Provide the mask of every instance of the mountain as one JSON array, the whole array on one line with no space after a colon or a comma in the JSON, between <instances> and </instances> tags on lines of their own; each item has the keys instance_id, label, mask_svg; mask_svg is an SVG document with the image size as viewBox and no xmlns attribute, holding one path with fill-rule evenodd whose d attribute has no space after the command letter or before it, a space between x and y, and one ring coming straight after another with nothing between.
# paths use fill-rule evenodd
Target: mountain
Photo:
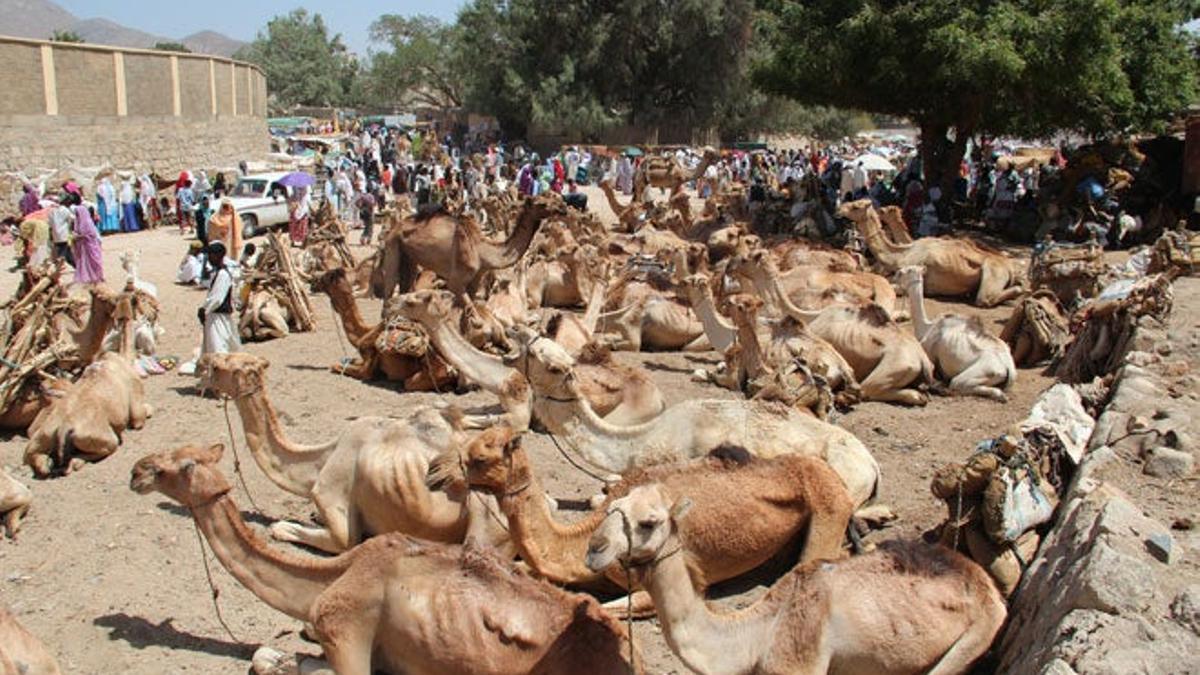
<instances>
[{"instance_id":1,"label":"mountain","mask_svg":"<svg viewBox=\"0 0 1200 675\"><path fill-rule=\"evenodd\" d=\"M246 43L213 31L201 31L180 39L160 36L125 26L104 18L80 19L50 0L0 0L0 34L28 38L47 39L57 30L77 32L85 41L100 44L140 48L148 48L159 42L180 42L194 52L229 57Z\"/></svg>"}]
</instances>

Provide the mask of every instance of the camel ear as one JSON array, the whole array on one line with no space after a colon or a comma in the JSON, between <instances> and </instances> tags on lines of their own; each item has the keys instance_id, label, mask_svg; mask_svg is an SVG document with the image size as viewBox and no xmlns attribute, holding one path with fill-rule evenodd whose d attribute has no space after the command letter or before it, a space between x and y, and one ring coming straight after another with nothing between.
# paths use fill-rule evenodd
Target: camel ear
<instances>
[{"instance_id":1,"label":"camel ear","mask_svg":"<svg viewBox=\"0 0 1200 675\"><path fill-rule=\"evenodd\" d=\"M224 449L224 445L221 443L214 443L208 447L204 454L202 461L207 464L214 464L220 460L223 455Z\"/></svg>"},{"instance_id":2,"label":"camel ear","mask_svg":"<svg viewBox=\"0 0 1200 675\"><path fill-rule=\"evenodd\" d=\"M671 519L677 522L687 515L693 505L691 498L685 496L676 501L672 506L670 512Z\"/></svg>"}]
</instances>

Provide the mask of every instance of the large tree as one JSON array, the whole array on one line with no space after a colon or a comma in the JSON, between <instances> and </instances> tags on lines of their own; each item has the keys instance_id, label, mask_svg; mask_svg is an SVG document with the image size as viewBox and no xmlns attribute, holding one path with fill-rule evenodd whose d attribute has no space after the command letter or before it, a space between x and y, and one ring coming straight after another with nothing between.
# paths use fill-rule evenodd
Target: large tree
<instances>
[{"instance_id":1,"label":"large tree","mask_svg":"<svg viewBox=\"0 0 1200 675\"><path fill-rule=\"evenodd\" d=\"M412 100L431 107L445 109L461 106L463 101L463 65L460 54L457 24L447 24L433 17L421 15L410 17L389 14L382 16L371 25L370 34L373 41L386 45L387 49L371 54L370 87L373 98L381 102L398 102L404 100Z\"/></svg>"},{"instance_id":2,"label":"large tree","mask_svg":"<svg viewBox=\"0 0 1200 675\"><path fill-rule=\"evenodd\" d=\"M252 43L240 50L235 57L258 64L263 68L271 94L282 104L324 106L348 103L347 96L352 87L357 65L336 33L331 36L320 14L309 14L305 9L295 9L291 13L272 18Z\"/></svg>"},{"instance_id":3,"label":"large tree","mask_svg":"<svg viewBox=\"0 0 1200 675\"><path fill-rule=\"evenodd\" d=\"M1157 129L1193 99L1196 89L1196 63L1189 53L1190 39L1180 28L1195 3L1167 0L761 0L774 20L768 33L774 50L754 68L756 85L805 103L831 105L906 117L920 126L926 175L950 184L968 139L980 133L1044 136L1063 129L1093 135Z\"/></svg>"}]
</instances>

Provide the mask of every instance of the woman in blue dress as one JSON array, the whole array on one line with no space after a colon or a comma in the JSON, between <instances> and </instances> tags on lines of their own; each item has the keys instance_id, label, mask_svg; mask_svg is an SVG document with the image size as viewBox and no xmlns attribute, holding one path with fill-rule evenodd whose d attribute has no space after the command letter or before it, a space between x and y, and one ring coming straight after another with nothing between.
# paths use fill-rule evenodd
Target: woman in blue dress
<instances>
[{"instance_id":1,"label":"woman in blue dress","mask_svg":"<svg viewBox=\"0 0 1200 675\"><path fill-rule=\"evenodd\" d=\"M116 192L109 178L105 176L97 186L97 202L96 209L99 220L98 229L101 234L106 234L118 232L120 228L120 210Z\"/></svg>"}]
</instances>

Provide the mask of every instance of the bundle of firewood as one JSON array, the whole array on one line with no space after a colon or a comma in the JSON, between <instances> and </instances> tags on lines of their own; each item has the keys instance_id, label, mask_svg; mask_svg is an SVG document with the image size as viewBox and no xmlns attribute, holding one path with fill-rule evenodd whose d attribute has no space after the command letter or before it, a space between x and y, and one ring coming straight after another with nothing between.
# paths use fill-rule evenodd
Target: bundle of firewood
<instances>
[{"instance_id":1,"label":"bundle of firewood","mask_svg":"<svg viewBox=\"0 0 1200 675\"><path fill-rule=\"evenodd\" d=\"M273 232L268 235L266 245L255 266L243 279L243 283L247 288L245 295L265 291L273 294L281 306L286 308L293 329L299 332L310 332L316 329L316 321L312 306L305 287L304 278L291 255L288 243L281 233Z\"/></svg>"},{"instance_id":2,"label":"bundle of firewood","mask_svg":"<svg viewBox=\"0 0 1200 675\"><path fill-rule=\"evenodd\" d=\"M39 268L26 270L22 282L14 296L0 306L0 413L5 412L27 387L37 383L34 378L53 377L51 370L61 372L64 367L76 365L76 346L73 341L60 335L55 320L59 314L68 314L78 321L83 306L71 301L60 278L64 268L53 263L45 263Z\"/></svg>"},{"instance_id":3,"label":"bundle of firewood","mask_svg":"<svg viewBox=\"0 0 1200 675\"><path fill-rule=\"evenodd\" d=\"M1064 382L1073 383L1087 382L1098 376L1103 376L1114 371L1123 364L1125 356L1133 347L1133 340L1141 318L1148 317L1161 322L1170 314L1173 305L1172 274L1159 274L1138 280L1125 281L1122 288L1110 290L1075 313L1071 320L1071 331L1074 337L1055 369L1055 375Z\"/></svg>"},{"instance_id":4,"label":"bundle of firewood","mask_svg":"<svg viewBox=\"0 0 1200 675\"><path fill-rule=\"evenodd\" d=\"M1200 233L1192 232L1182 228L1175 230L1165 231L1151 249L1150 258L1149 273L1159 273L1174 269L1181 275L1195 275L1200 269Z\"/></svg>"}]
</instances>

